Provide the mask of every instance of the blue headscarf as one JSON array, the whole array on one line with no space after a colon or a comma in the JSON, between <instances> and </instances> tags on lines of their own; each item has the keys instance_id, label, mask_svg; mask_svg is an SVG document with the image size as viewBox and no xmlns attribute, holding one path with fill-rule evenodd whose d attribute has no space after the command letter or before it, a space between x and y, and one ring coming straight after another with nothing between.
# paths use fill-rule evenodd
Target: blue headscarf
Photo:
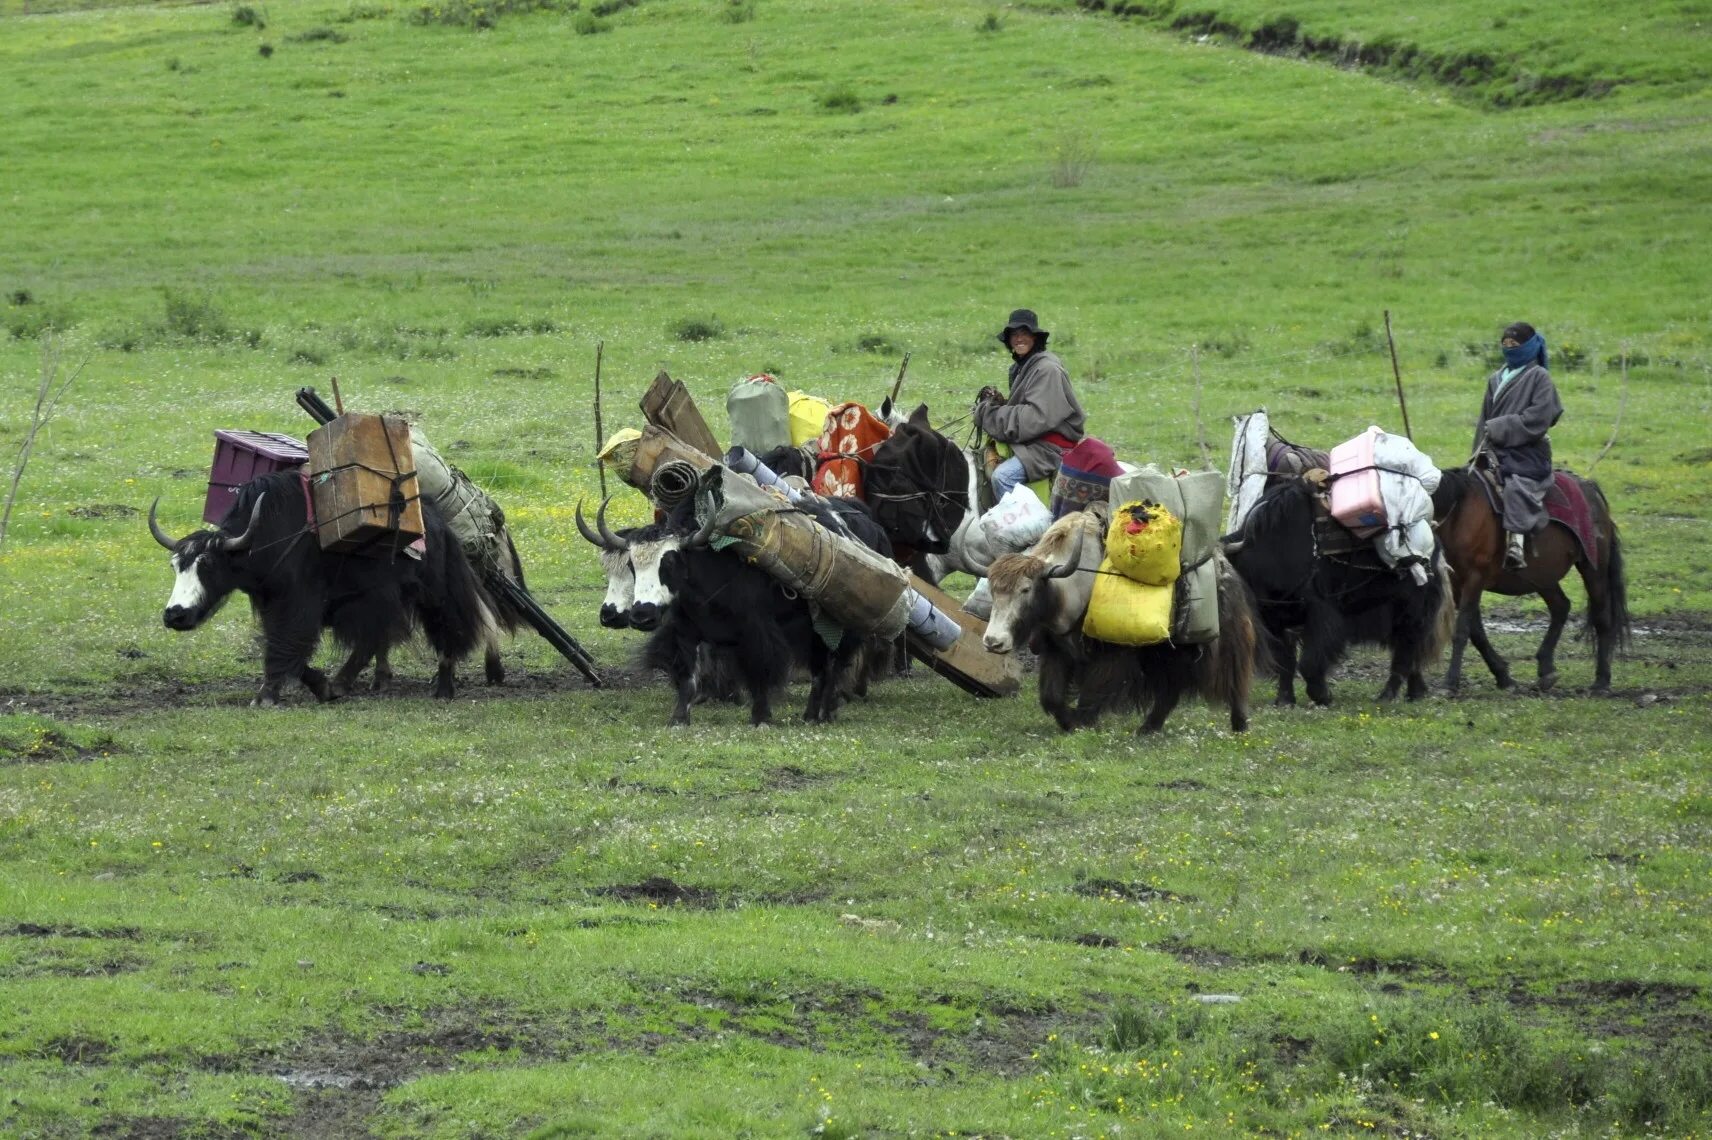
<instances>
[{"instance_id":1,"label":"blue headscarf","mask_svg":"<svg viewBox=\"0 0 1712 1140\"><path fill-rule=\"evenodd\" d=\"M1536 332L1531 338L1524 343L1515 347L1505 347L1501 349L1508 366L1513 369L1519 369L1536 362L1543 368L1548 367L1546 345L1542 336Z\"/></svg>"}]
</instances>

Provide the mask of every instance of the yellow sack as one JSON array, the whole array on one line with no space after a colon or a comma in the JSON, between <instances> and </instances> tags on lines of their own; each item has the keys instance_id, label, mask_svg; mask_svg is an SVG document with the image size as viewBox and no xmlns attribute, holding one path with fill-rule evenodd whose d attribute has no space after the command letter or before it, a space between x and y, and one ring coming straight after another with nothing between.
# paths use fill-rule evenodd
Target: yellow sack
<instances>
[{"instance_id":1,"label":"yellow sack","mask_svg":"<svg viewBox=\"0 0 1712 1140\"><path fill-rule=\"evenodd\" d=\"M1174 585L1146 585L1113 572L1113 562L1107 557L1100 565L1082 627L1087 636L1110 643L1135 646L1157 644L1170 638Z\"/></svg>"},{"instance_id":2,"label":"yellow sack","mask_svg":"<svg viewBox=\"0 0 1712 1140\"><path fill-rule=\"evenodd\" d=\"M1106 557L1121 574L1139 583L1154 586L1168 586L1179 577L1183 530L1181 520L1164 507L1150 500L1128 501L1114 510L1106 539Z\"/></svg>"},{"instance_id":3,"label":"yellow sack","mask_svg":"<svg viewBox=\"0 0 1712 1140\"><path fill-rule=\"evenodd\" d=\"M792 391L788 393L789 405L788 416L791 445L797 447L818 439L824 430L826 417L832 406L826 401L799 391Z\"/></svg>"}]
</instances>

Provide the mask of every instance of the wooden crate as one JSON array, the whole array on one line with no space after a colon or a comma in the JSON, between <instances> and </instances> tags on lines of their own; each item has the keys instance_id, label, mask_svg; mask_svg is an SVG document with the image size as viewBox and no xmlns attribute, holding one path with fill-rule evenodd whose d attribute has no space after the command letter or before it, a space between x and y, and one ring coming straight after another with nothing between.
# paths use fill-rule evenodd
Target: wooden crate
<instances>
[{"instance_id":1,"label":"wooden crate","mask_svg":"<svg viewBox=\"0 0 1712 1140\"><path fill-rule=\"evenodd\" d=\"M911 655L965 691L975 696L988 698L1012 696L1020 690L1022 677L1021 666L1016 653L996 654L985 649L983 640L987 622L963 611L957 599L911 573L910 584L963 629L963 635L947 650L938 650L913 634L905 637Z\"/></svg>"},{"instance_id":2,"label":"wooden crate","mask_svg":"<svg viewBox=\"0 0 1712 1140\"><path fill-rule=\"evenodd\" d=\"M319 538L322 550L387 556L425 534L420 496L408 426L402 419L349 412L308 434L309 468Z\"/></svg>"}]
</instances>

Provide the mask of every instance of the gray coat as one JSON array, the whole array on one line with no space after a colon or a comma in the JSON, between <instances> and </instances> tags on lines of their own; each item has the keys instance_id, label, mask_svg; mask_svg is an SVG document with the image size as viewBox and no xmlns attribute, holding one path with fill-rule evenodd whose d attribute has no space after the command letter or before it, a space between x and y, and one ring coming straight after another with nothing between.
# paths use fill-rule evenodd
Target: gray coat
<instances>
[{"instance_id":1,"label":"gray coat","mask_svg":"<svg viewBox=\"0 0 1712 1140\"><path fill-rule=\"evenodd\" d=\"M1548 370L1532 363L1498 390L1502 369L1490 376L1473 442L1476 450L1484 443L1496 459L1502 481L1504 525L1506 532L1534 535L1549 522L1542 503L1553 481L1551 444L1547 432L1561 417L1563 408Z\"/></svg>"},{"instance_id":2,"label":"gray coat","mask_svg":"<svg viewBox=\"0 0 1712 1140\"><path fill-rule=\"evenodd\" d=\"M1004 404L977 404L974 411L975 425L995 440L1010 444L1016 457L1024 464L1026 481L1034 481L1054 475L1060 466L1061 448L1039 437L1054 431L1073 444L1084 436L1085 414L1070 385L1067 373L1059 358L1044 349L1011 366L1008 398Z\"/></svg>"}]
</instances>

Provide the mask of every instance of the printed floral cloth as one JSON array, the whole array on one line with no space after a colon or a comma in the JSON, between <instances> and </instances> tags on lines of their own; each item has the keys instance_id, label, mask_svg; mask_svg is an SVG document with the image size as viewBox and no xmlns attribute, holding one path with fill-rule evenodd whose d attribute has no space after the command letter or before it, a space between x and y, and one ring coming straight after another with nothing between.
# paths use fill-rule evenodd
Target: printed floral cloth
<instances>
[{"instance_id":1,"label":"printed floral cloth","mask_svg":"<svg viewBox=\"0 0 1712 1140\"><path fill-rule=\"evenodd\" d=\"M859 403L847 402L834 407L828 412L819 442L819 463L812 484L813 490L822 496L861 499L863 495L863 464L872 459L876 449L891 435L891 429Z\"/></svg>"}]
</instances>

